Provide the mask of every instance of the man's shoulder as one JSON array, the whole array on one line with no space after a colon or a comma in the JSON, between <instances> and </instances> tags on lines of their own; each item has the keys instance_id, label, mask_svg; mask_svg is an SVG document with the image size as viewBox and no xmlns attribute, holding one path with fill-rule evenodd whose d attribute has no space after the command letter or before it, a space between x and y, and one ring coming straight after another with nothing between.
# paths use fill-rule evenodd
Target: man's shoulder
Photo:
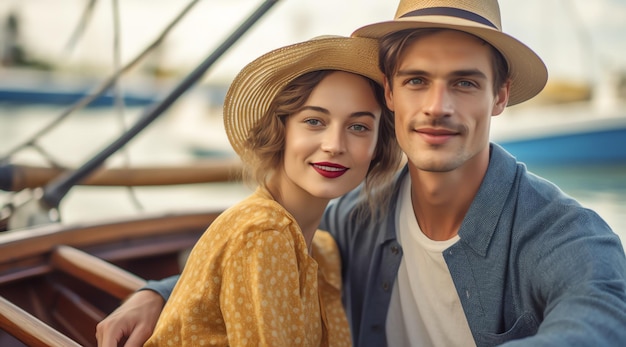
<instances>
[{"instance_id":1,"label":"man's shoulder","mask_svg":"<svg viewBox=\"0 0 626 347\"><path fill-rule=\"evenodd\" d=\"M577 200L561 190L556 184L530 172L526 172L524 176L520 178L518 186L518 193L515 200L516 206L515 210L518 223L524 225L528 228L532 226L547 233L551 231L562 232L566 230L570 233L575 234L595 235L607 232L612 234L612 229L598 213L591 209L584 206Z\"/></svg>"}]
</instances>

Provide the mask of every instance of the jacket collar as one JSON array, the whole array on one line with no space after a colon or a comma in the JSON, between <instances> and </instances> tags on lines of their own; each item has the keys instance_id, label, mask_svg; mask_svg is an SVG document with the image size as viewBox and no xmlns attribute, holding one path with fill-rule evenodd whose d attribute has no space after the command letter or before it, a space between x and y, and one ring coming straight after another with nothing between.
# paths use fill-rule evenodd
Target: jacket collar
<instances>
[{"instance_id":1,"label":"jacket collar","mask_svg":"<svg viewBox=\"0 0 626 347\"><path fill-rule=\"evenodd\" d=\"M466 243L478 254L485 256L510 192L513 188L517 170L516 159L498 145L491 143L490 148L490 156L489 165L480 187L462 223L459 233L462 242ZM396 230L396 222L399 211L398 204L403 181L408 175L408 164L403 167L396 177L390 208L395 214L393 218L388 221L385 229L383 242L397 239Z\"/></svg>"},{"instance_id":2,"label":"jacket collar","mask_svg":"<svg viewBox=\"0 0 626 347\"><path fill-rule=\"evenodd\" d=\"M490 146L490 156L489 165L480 187L464 219L459 231L459 235L462 241L469 245L476 253L482 256L486 256L489 245L494 234L504 208L511 191L514 187L514 182L517 170L516 159L498 145L492 143Z\"/></svg>"}]
</instances>

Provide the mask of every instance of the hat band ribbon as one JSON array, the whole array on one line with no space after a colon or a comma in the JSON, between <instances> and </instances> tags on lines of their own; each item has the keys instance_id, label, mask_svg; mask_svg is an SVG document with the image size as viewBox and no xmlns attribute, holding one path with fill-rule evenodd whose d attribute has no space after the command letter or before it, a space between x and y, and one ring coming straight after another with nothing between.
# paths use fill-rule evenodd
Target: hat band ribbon
<instances>
[{"instance_id":1,"label":"hat band ribbon","mask_svg":"<svg viewBox=\"0 0 626 347\"><path fill-rule=\"evenodd\" d=\"M428 8L420 9L403 14L400 18L411 17L426 16L439 15L446 16L455 17L479 23L493 28L499 30L496 25L495 25L487 19L475 13L460 9L456 8L442 7L434 7Z\"/></svg>"}]
</instances>

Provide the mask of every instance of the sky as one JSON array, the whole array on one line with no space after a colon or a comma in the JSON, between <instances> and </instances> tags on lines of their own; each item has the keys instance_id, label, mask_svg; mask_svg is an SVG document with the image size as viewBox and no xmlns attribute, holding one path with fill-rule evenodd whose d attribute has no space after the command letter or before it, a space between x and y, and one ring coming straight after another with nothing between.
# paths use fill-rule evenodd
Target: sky
<instances>
[{"instance_id":1,"label":"sky","mask_svg":"<svg viewBox=\"0 0 626 347\"><path fill-rule=\"evenodd\" d=\"M603 71L626 70L626 0L500 0L500 4L504 31L528 45L544 59L553 79L590 81ZM324 34L350 35L358 27L375 22L392 19L398 2L387 0L280 0L255 26L212 67L204 80L228 81L247 63L269 50ZM66 48L88 0L1 0L0 5L0 21L12 10L19 14L21 22L21 39L31 54L54 62L67 68L86 65L94 66L104 74L113 70L113 29L112 0L100 0L82 38L71 51ZM167 39L160 57L161 64L168 68L190 71L207 56L260 4L262 0L204 0L180 23ZM189 2L181 0L119 0L122 62L128 61L144 49L182 9Z\"/></svg>"}]
</instances>

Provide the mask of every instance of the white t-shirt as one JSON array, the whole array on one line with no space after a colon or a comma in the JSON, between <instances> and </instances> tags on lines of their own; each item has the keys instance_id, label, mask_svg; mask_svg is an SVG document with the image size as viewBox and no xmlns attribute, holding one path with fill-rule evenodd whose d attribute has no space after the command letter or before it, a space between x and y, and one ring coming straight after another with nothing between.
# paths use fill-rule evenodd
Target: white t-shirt
<instances>
[{"instance_id":1,"label":"white t-shirt","mask_svg":"<svg viewBox=\"0 0 626 347\"><path fill-rule=\"evenodd\" d=\"M397 224L398 242L402 245L403 255L392 294L386 324L387 342L390 347L403 346L440 346L444 347L457 346L476 346L448 268L443 257L443 251L459 240L459 235L445 241L433 241L424 235L418 224L413 211L410 192L411 182L407 174L400 195L400 209Z\"/></svg>"}]
</instances>

